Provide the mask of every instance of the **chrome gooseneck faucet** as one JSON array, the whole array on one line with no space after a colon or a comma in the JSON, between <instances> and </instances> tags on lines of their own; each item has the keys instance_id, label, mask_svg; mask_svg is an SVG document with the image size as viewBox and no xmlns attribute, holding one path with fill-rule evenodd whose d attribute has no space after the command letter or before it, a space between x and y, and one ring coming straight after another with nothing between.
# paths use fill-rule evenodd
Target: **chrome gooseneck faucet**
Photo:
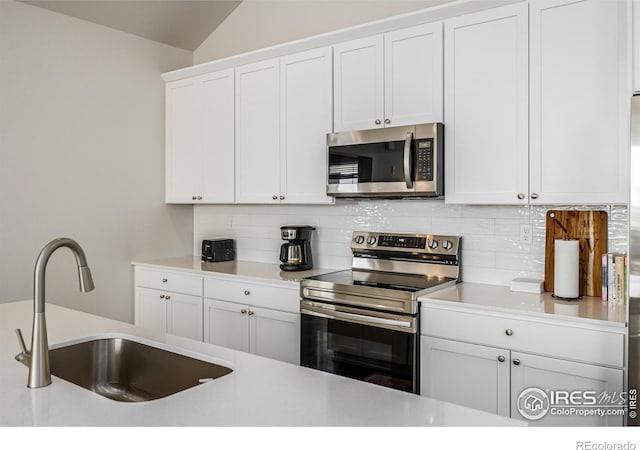
<instances>
[{"instance_id":1,"label":"chrome gooseneck faucet","mask_svg":"<svg viewBox=\"0 0 640 450\"><path fill-rule=\"evenodd\" d=\"M29 374L27 387L32 388L39 388L51 384L51 378L49 362L49 354L45 316L45 284L46 266L51 255L58 249L62 247L67 247L74 253L78 267L79 280L81 292L88 292L94 289L94 284L84 251L76 241L68 238L57 238L48 243L41 251L36 262L34 272L34 313L31 344L31 352L27 351L20 330L16 330L22 350L20 359L25 358L29 360Z\"/></svg>"}]
</instances>

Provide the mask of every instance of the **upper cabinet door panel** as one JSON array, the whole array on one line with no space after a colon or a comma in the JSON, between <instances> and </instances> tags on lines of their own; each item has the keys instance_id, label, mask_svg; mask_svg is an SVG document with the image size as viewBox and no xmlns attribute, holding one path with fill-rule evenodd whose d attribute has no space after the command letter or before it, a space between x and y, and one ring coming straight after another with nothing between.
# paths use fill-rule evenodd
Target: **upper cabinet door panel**
<instances>
[{"instance_id":1,"label":"upper cabinet door panel","mask_svg":"<svg viewBox=\"0 0 640 450\"><path fill-rule=\"evenodd\" d=\"M530 86L531 110L531 158L530 184L532 196L540 203L626 203L628 196L628 113L630 89L627 34L628 3L623 1L584 0L580 1L531 1L530 57L531 63Z\"/></svg>"},{"instance_id":2,"label":"upper cabinet door panel","mask_svg":"<svg viewBox=\"0 0 640 450\"><path fill-rule=\"evenodd\" d=\"M505 204L525 203L528 190L528 38L527 3L506 6L445 21L445 178L445 201L452 203Z\"/></svg>"},{"instance_id":3,"label":"upper cabinet door panel","mask_svg":"<svg viewBox=\"0 0 640 450\"><path fill-rule=\"evenodd\" d=\"M193 203L192 197L200 191L202 168L201 159L202 149L199 132L202 119L198 99L198 84L197 77L183 80L167 83L166 90L166 203Z\"/></svg>"},{"instance_id":4,"label":"upper cabinet door panel","mask_svg":"<svg viewBox=\"0 0 640 450\"><path fill-rule=\"evenodd\" d=\"M263 203L272 202L272 196L278 198L280 177L279 168L279 120L279 59L273 59L236 68L236 200L240 203Z\"/></svg>"},{"instance_id":5,"label":"upper cabinet door panel","mask_svg":"<svg viewBox=\"0 0 640 450\"><path fill-rule=\"evenodd\" d=\"M280 192L285 203L333 203L333 198L326 195L327 167L326 134L332 132L332 48L327 47L281 58L281 181Z\"/></svg>"},{"instance_id":6,"label":"upper cabinet door panel","mask_svg":"<svg viewBox=\"0 0 640 450\"><path fill-rule=\"evenodd\" d=\"M387 126L399 126L419 123L442 122L443 106L443 65L442 22L436 22L387 33L384 38L385 46L384 62L385 86L385 117L388 121Z\"/></svg>"},{"instance_id":7,"label":"upper cabinet door panel","mask_svg":"<svg viewBox=\"0 0 640 450\"><path fill-rule=\"evenodd\" d=\"M364 129L383 127L384 104L383 83L383 35L377 35L340 44L334 46L334 103L335 107L334 130L338 131Z\"/></svg>"},{"instance_id":8,"label":"upper cabinet door panel","mask_svg":"<svg viewBox=\"0 0 640 450\"><path fill-rule=\"evenodd\" d=\"M201 162L202 178L202 193L203 201L209 203L234 203L234 155L235 151L234 120L234 69L229 69L200 77L203 127L202 131L203 147L203 153Z\"/></svg>"}]
</instances>

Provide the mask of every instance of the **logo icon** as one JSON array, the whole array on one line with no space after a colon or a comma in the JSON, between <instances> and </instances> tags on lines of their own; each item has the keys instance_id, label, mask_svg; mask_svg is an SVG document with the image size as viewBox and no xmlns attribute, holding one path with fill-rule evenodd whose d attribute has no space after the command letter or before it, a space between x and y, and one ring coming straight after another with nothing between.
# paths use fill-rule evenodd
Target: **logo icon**
<instances>
[{"instance_id":1,"label":"logo icon","mask_svg":"<svg viewBox=\"0 0 640 450\"><path fill-rule=\"evenodd\" d=\"M544 417L549 412L550 401L546 392L538 388L527 388L521 392L517 400L517 406L518 410L523 417L530 420L538 420Z\"/></svg>"}]
</instances>

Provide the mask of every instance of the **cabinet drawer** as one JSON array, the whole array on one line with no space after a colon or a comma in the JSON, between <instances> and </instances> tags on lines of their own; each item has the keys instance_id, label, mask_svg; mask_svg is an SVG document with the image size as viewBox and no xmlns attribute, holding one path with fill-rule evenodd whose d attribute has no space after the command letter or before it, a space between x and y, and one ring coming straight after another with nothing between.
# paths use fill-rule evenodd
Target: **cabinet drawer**
<instances>
[{"instance_id":1,"label":"cabinet drawer","mask_svg":"<svg viewBox=\"0 0 640 450\"><path fill-rule=\"evenodd\" d=\"M565 324L552 324L539 321L530 321L517 318L447 310L422 306L421 311L421 334L507 349L520 351L566 359L616 367L622 367L624 354L624 334L578 327Z\"/></svg>"},{"instance_id":2,"label":"cabinet drawer","mask_svg":"<svg viewBox=\"0 0 640 450\"><path fill-rule=\"evenodd\" d=\"M253 306L262 307L292 312L299 313L299 288L296 284L293 288L281 287L252 283L241 281L235 281L210 278L204 278L204 296L208 298L237 302Z\"/></svg>"},{"instance_id":3,"label":"cabinet drawer","mask_svg":"<svg viewBox=\"0 0 640 450\"><path fill-rule=\"evenodd\" d=\"M136 268L135 271L135 286L164 290L174 292L199 296L202 296L202 277L200 276L174 272L170 271Z\"/></svg>"}]
</instances>

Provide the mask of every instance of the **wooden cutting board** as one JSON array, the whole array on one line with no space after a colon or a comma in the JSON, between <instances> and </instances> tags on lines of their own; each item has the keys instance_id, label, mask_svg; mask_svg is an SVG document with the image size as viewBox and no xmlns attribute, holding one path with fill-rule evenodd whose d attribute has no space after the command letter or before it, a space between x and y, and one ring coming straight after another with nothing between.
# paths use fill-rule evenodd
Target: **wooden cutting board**
<instances>
[{"instance_id":1,"label":"wooden cutting board","mask_svg":"<svg viewBox=\"0 0 640 450\"><path fill-rule=\"evenodd\" d=\"M545 281L544 285L545 291L554 292L554 240L559 239L578 239L580 250L580 296L601 296L601 255L607 252L607 243L608 217L606 211L570 210L548 210L546 217L545 275Z\"/></svg>"}]
</instances>

